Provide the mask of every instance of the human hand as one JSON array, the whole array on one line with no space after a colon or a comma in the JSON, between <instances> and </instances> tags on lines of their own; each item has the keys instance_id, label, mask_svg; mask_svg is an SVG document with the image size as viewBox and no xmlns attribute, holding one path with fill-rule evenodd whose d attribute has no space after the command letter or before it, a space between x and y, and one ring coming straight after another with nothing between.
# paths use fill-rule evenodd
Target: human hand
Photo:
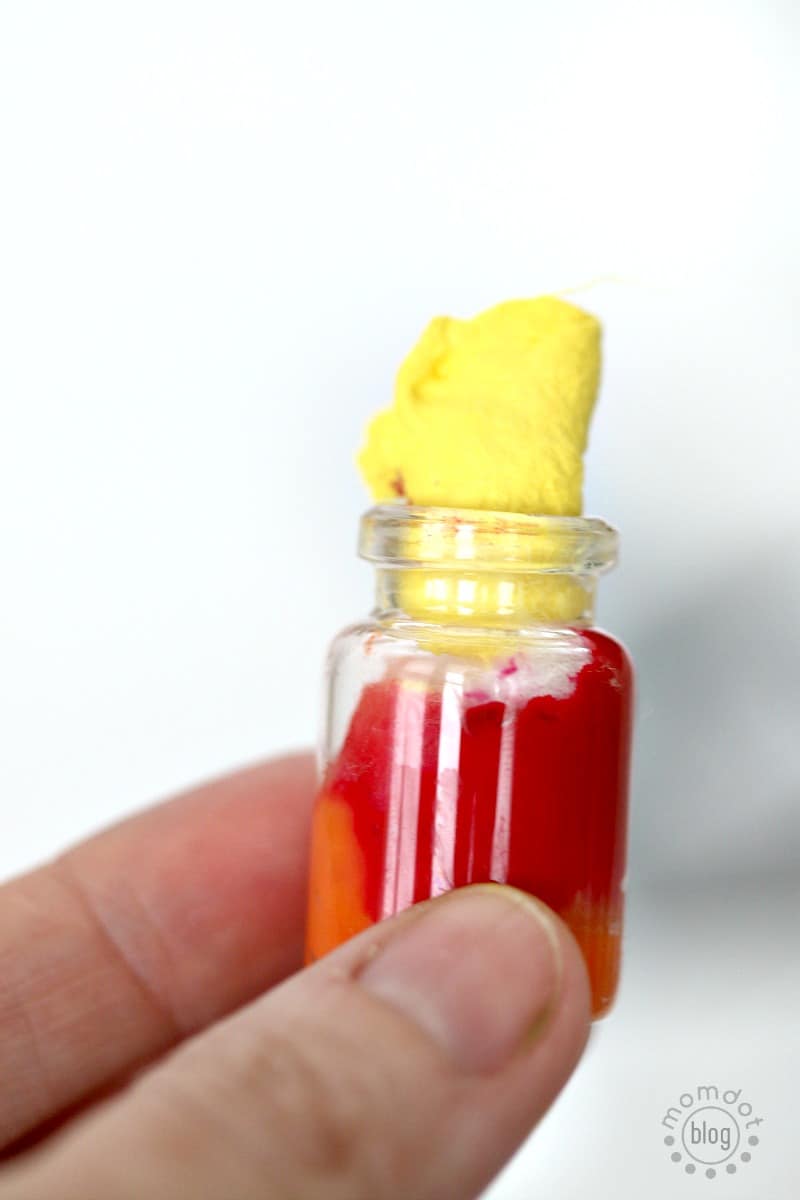
<instances>
[{"instance_id":1,"label":"human hand","mask_svg":"<svg viewBox=\"0 0 800 1200\"><path fill-rule=\"evenodd\" d=\"M487 885L452 892L372 928L304 971L301 964L313 767L306 755L280 759L207 785L102 833L54 862L0 888L0 1141L10 1158L0 1174L0 1200L240 1200L299 1197L303 1200L463 1200L476 1195L497 1172L555 1098L583 1050L589 1027L588 985L581 955L565 926L543 906L510 889Z\"/></svg>"}]
</instances>

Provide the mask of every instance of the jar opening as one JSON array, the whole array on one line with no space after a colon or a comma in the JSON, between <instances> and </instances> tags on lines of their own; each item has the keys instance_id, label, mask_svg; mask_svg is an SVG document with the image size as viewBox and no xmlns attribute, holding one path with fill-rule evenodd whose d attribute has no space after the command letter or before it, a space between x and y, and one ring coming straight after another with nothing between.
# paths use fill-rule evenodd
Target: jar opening
<instances>
[{"instance_id":1,"label":"jar opening","mask_svg":"<svg viewBox=\"0 0 800 1200\"><path fill-rule=\"evenodd\" d=\"M361 518L358 553L366 560L393 569L428 569L464 571L468 564L481 571L534 572L587 575L601 573L613 567L617 557L618 537L616 530L599 518L509 513L427 506L413 506L400 501L371 507Z\"/></svg>"}]
</instances>

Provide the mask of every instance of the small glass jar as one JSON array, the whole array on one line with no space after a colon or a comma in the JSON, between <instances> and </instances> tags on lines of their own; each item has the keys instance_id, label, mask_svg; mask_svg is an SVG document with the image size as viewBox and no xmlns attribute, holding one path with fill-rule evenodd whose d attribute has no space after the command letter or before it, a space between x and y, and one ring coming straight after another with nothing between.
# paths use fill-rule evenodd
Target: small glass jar
<instances>
[{"instance_id":1,"label":"small glass jar","mask_svg":"<svg viewBox=\"0 0 800 1200\"><path fill-rule=\"evenodd\" d=\"M376 569L376 606L369 619L340 632L329 652L320 757L321 783L313 818L307 956L312 961L372 923L454 887L493 880L526 890L548 903L569 924L584 954L591 980L593 1015L599 1017L611 1007L619 975L632 711L632 666L623 646L592 626L597 578L616 561L617 533L601 520L420 507L399 503L376 506L362 517L359 551Z\"/></svg>"}]
</instances>

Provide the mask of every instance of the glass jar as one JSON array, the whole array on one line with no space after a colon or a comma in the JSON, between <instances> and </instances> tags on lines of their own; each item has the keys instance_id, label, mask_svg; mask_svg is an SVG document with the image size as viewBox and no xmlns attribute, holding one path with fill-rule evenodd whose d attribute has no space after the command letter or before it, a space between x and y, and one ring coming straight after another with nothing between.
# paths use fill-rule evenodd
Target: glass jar
<instances>
[{"instance_id":1,"label":"glass jar","mask_svg":"<svg viewBox=\"0 0 800 1200\"><path fill-rule=\"evenodd\" d=\"M307 958L313 960L372 923L456 886L489 881L507 883L538 896L562 916L580 944L589 970L594 1017L604 1015L613 1001L619 973L632 708L632 666L624 647L592 625L598 575L616 562L617 533L601 520L420 507L399 503L376 506L362 517L359 551L376 569L376 606L369 619L340 632L329 652L320 758L321 784L313 816Z\"/></svg>"}]
</instances>

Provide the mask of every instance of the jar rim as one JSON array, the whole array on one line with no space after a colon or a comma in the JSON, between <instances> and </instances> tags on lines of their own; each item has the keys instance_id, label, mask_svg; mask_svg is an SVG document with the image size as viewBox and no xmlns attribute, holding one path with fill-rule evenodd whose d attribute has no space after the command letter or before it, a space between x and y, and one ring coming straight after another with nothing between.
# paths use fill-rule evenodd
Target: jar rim
<instances>
[{"instance_id":1,"label":"jar rim","mask_svg":"<svg viewBox=\"0 0 800 1200\"><path fill-rule=\"evenodd\" d=\"M507 569L511 570L580 573L600 573L613 566L617 558L618 532L602 519L594 517L512 513L486 510L412 505L400 500L373 506L363 514L360 524L359 555L366 560L387 567L411 569L415 568L462 569L471 562L474 570Z\"/></svg>"}]
</instances>

